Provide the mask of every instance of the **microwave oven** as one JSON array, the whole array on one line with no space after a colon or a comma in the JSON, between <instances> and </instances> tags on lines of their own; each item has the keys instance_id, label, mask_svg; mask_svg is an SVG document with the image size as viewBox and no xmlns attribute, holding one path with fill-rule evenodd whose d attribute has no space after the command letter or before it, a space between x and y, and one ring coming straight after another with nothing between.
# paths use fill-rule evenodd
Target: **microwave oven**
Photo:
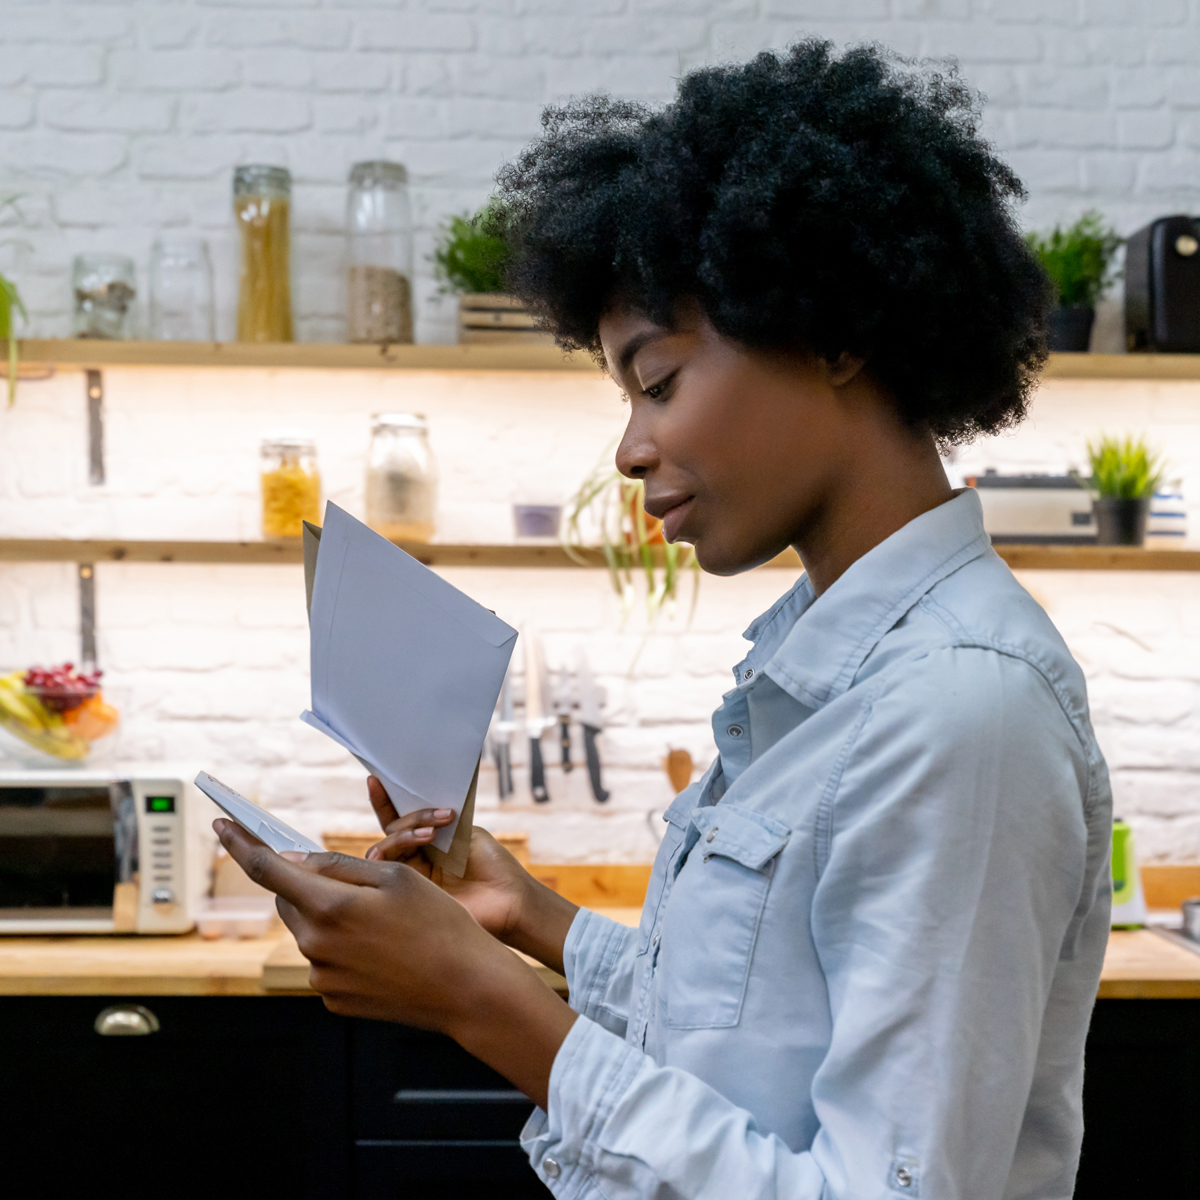
<instances>
[{"instance_id":1,"label":"microwave oven","mask_svg":"<svg viewBox=\"0 0 1200 1200\"><path fill-rule=\"evenodd\" d=\"M192 928L185 820L186 789L180 778L108 775L90 771L0 771L0 934L179 934Z\"/></svg>"}]
</instances>

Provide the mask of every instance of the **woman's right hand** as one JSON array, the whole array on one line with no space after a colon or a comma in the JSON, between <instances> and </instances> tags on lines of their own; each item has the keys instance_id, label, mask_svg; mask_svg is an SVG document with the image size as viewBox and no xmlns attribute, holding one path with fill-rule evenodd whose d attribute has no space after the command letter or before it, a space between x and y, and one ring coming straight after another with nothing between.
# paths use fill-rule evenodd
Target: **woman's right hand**
<instances>
[{"instance_id":1,"label":"woman's right hand","mask_svg":"<svg viewBox=\"0 0 1200 1200\"><path fill-rule=\"evenodd\" d=\"M420 851L432 842L437 829L450 824L456 815L449 809L419 809L400 818L380 781L374 777L368 779L369 798L386 836L368 851L366 858L403 862L424 874L466 908L481 927L500 940L523 949L532 937L524 927L546 891L491 834L477 826L473 827L467 868L461 880L433 865ZM572 918L576 906L570 906Z\"/></svg>"}]
</instances>

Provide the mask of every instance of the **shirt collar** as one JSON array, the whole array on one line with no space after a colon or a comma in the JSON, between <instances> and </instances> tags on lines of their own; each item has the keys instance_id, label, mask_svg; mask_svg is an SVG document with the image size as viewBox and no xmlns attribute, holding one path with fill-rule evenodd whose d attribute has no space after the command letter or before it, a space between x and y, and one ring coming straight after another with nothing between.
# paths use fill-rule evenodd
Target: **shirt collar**
<instances>
[{"instance_id":1,"label":"shirt collar","mask_svg":"<svg viewBox=\"0 0 1200 1200\"><path fill-rule=\"evenodd\" d=\"M914 519L856 561L816 600L806 576L779 602L751 625L744 636L755 642L754 658L767 660L763 669L778 685L803 704L819 708L846 690L867 656L884 636L930 589L960 567L990 550L990 540L984 529L980 502L974 489L963 488L948 501Z\"/></svg>"}]
</instances>

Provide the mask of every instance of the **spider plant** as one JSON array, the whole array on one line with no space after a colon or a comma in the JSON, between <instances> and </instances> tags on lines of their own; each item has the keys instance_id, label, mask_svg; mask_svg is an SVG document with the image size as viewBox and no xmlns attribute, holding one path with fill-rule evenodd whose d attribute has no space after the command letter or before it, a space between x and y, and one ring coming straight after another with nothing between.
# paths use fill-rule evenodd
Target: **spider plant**
<instances>
[{"instance_id":1,"label":"spider plant","mask_svg":"<svg viewBox=\"0 0 1200 1200\"><path fill-rule=\"evenodd\" d=\"M15 328L14 309L27 320L27 312L15 284L0 274L0 339L7 339L8 365L8 380L7 384L8 406L12 407L15 401L18 370L18 346ZM18 197L10 196L0 200L0 210L14 206Z\"/></svg>"},{"instance_id":2,"label":"spider plant","mask_svg":"<svg viewBox=\"0 0 1200 1200\"><path fill-rule=\"evenodd\" d=\"M584 481L569 504L561 541L566 552L574 561L586 564L584 523L596 529L611 583L622 604L622 625L628 619L636 600L636 580L640 575L645 579L647 616L653 626L664 607L673 612L682 571L691 568L693 579L689 624L696 607L700 569L690 546L666 543L659 521L645 513L643 483L626 479L612 467L609 453Z\"/></svg>"}]
</instances>

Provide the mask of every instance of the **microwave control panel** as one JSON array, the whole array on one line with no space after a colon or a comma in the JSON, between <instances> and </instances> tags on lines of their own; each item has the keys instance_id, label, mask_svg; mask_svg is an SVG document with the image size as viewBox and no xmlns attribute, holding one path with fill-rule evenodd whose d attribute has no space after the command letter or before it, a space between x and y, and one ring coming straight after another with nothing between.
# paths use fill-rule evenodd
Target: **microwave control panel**
<instances>
[{"instance_id":1,"label":"microwave control panel","mask_svg":"<svg viewBox=\"0 0 1200 1200\"><path fill-rule=\"evenodd\" d=\"M187 909L183 790L180 780L138 778L131 782L138 823L138 892L137 931L141 933L172 933L187 930L192 925Z\"/></svg>"}]
</instances>

